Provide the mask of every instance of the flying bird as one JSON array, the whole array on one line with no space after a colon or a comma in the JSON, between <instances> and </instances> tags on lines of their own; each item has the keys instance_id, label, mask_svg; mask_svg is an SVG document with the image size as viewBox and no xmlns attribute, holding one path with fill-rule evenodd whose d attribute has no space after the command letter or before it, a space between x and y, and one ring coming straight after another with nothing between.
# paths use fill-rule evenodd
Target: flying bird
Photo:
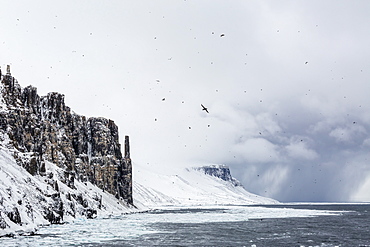
<instances>
[{"instance_id":1,"label":"flying bird","mask_svg":"<svg viewBox=\"0 0 370 247\"><path fill-rule=\"evenodd\" d=\"M209 113L208 109L202 104L201 103L202 110L207 111L205 112Z\"/></svg>"},{"instance_id":2,"label":"flying bird","mask_svg":"<svg viewBox=\"0 0 370 247\"><path fill-rule=\"evenodd\" d=\"M220 36L220 37L224 37L225 35L223 32Z\"/></svg>"}]
</instances>

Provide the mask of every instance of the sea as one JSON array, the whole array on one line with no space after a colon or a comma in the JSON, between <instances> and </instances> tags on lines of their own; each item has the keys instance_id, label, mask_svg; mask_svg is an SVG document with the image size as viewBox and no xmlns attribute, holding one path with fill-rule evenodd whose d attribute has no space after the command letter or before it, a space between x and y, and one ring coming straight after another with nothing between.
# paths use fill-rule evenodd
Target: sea
<instances>
[{"instance_id":1,"label":"sea","mask_svg":"<svg viewBox=\"0 0 370 247\"><path fill-rule=\"evenodd\" d=\"M194 207L169 207L144 212L109 216L93 219L77 219L71 223L41 227L34 236L18 236L10 238L0 238L0 246L87 246L91 247L104 246L244 246L253 247L272 246L276 247L283 246L347 246L351 247L360 246L370 246L370 204L282 204L277 205L230 206Z\"/></svg>"}]
</instances>

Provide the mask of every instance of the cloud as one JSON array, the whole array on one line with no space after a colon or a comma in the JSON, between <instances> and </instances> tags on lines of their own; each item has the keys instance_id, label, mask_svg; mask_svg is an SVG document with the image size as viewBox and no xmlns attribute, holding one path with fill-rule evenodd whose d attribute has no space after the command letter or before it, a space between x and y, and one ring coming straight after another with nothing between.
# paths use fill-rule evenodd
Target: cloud
<instances>
[{"instance_id":1,"label":"cloud","mask_svg":"<svg viewBox=\"0 0 370 247\"><path fill-rule=\"evenodd\" d=\"M258 114L255 118L258 125L261 130L261 134L269 136L273 136L277 134L282 130L278 123L271 115L272 114L268 112L265 112Z\"/></svg>"},{"instance_id":2,"label":"cloud","mask_svg":"<svg viewBox=\"0 0 370 247\"><path fill-rule=\"evenodd\" d=\"M370 138L368 138L363 141L363 146L370 146Z\"/></svg>"},{"instance_id":3,"label":"cloud","mask_svg":"<svg viewBox=\"0 0 370 247\"><path fill-rule=\"evenodd\" d=\"M318 158L318 154L313 150L308 148L306 144L305 144L302 139L300 142L294 141L296 142L291 143L288 145L286 147L287 152L290 157L294 158L312 160Z\"/></svg>"},{"instance_id":4,"label":"cloud","mask_svg":"<svg viewBox=\"0 0 370 247\"><path fill-rule=\"evenodd\" d=\"M369 2L363 1L354 5L345 1L305 2L247 1L164 1L160 3L150 1L108 2L91 1L88 6L83 2L67 1L57 4L44 1L37 5L27 3L19 4L8 1L0 10L0 52L2 69L10 62L12 73L23 86L34 84L42 96L52 90L63 93L67 104L78 113L90 116L103 116L113 119L119 126L121 143L125 135L130 135L132 160L155 169L173 169L207 163L225 163L231 167L233 174L251 191L286 201L297 200L304 201L349 200L362 191L361 184L367 184L365 176L370 170L366 157L369 145L370 103L370 71L367 67L370 62L368 23ZM210 113L202 111L200 104L206 105Z\"/></svg>"},{"instance_id":5,"label":"cloud","mask_svg":"<svg viewBox=\"0 0 370 247\"><path fill-rule=\"evenodd\" d=\"M349 126L341 127L337 127L331 131L330 130L329 136L333 137L337 142L343 142L347 143L352 142L356 140L360 140L367 135L366 129L362 126L358 125L354 121L353 124Z\"/></svg>"},{"instance_id":6,"label":"cloud","mask_svg":"<svg viewBox=\"0 0 370 247\"><path fill-rule=\"evenodd\" d=\"M278 159L279 155L277 148L278 147L265 139L261 138L252 138L244 141L235 145L233 150L237 156L249 163L260 163L273 161Z\"/></svg>"}]
</instances>

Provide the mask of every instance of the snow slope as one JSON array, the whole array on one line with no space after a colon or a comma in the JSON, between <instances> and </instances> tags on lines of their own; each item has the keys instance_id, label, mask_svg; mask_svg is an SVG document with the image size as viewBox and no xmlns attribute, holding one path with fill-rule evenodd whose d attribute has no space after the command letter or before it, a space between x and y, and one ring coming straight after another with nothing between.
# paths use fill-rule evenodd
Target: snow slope
<instances>
[{"instance_id":1,"label":"snow slope","mask_svg":"<svg viewBox=\"0 0 370 247\"><path fill-rule=\"evenodd\" d=\"M274 204L279 203L275 200L259 196L246 191L240 184L235 183L235 179L228 181L223 180L215 176L205 174L201 169L195 168L185 169L173 175L161 174L155 171L151 171L136 164L133 167L133 189L134 203L137 207L143 205L147 207L154 208L162 206L178 206L237 205L262 204Z\"/></svg>"},{"instance_id":2,"label":"snow slope","mask_svg":"<svg viewBox=\"0 0 370 247\"><path fill-rule=\"evenodd\" d=\"M121 214L132 210L112 195L105 192L88 182L84 183L75 180L75 189L68 187L60 180L63 175L63 170L50 162L46 162L47 176L32 176L22 167L17 164L9 150L0 146L0 236L10 236L20 234L31 234L35 232L40 225L50 225L49 221L45 219L45 215L54 213L53 209L56 208L63 211L63 218L60 222L70 221L82 217L93 217L111 214Z\"/></svg>"}]
</instances>

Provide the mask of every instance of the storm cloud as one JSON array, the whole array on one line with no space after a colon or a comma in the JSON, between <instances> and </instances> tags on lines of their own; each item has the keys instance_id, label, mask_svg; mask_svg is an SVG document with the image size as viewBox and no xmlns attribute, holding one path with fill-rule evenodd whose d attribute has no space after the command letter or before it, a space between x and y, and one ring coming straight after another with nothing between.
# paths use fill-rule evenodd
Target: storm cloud
<instances>
[{"instance_id":1,"label":"storm cloud","mask_svg":"<svg viewBox=\"0 0 370 247\"><path fill-rule=\"evenodd\" d=\"M219 163L230 165L233 175L243 183L247 190L283 201L370 201L370 133L370 56L369 1L200 1L186 0L144 1L35 1L5 1L0 10L0 63L3 70L6 64L11 64L12 73L23 86L31 84L39 88L39 95L55 90L66 95L66 103L78 113L90 116L103 116L113 119L119 126L121 136L130 135L134 162L164 171L202 164ZM208 108L209 114L202 110L201 104Z\"/></svg>"}]
</instances>

